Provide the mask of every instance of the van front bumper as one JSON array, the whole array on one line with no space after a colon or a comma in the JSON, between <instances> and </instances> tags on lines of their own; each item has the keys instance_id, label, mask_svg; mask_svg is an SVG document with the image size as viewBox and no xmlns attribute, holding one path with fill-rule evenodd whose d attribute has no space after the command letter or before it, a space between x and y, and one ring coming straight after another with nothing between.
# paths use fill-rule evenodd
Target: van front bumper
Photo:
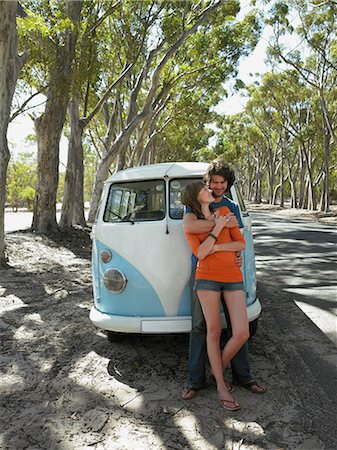
<instances>
[{"instance_id":1,"label":"van front bumper","mask_svg":"<svg viewBox=\"0 0 337 450\"><path fill-rule=\"evenodd\" d=\"M93 306L90 313L90 319L95 326L104 330L122 333L158 334L185 333L189 333L191 330L191 316L155 317L135 317L111 315L106 313L102 313ZM261 304L258 298L255 301L247 307L249 323L258 318L261 312ZM222 322L223 328L227 327L226 321L224 316L222 313Z\"/></svg>"}]
</instances>

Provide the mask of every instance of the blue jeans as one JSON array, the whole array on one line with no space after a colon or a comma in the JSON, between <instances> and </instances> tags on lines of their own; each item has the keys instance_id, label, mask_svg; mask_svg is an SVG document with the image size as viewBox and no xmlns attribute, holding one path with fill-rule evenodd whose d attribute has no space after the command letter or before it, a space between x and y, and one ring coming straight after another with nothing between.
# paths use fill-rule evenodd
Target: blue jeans
<instances>
[{"instance_id":1,"label":"blue jeans","mask_svg":"<svg viewBox=\"0 0 337 450\"><path fill-rule=\"evenodd\" d=\"M194 284L194 275L193 273L190 281L191 297L191 306L192 328L189 341L189 381L188 386L199 390L205 386L205 374L207 353L206 342L206 324L200 303L196 292L193 288ZM248 383L253 380L250 371L250 362L248 346L246 342L236 355L232 358L231 364L233 383L241 385ZM229 330L223 330L221 341L222 348L231 336L231 330L229 324ZM227 323L230 324L228 314L223 301L224 311L225 311Z\"/></svg>"}]
</instances>

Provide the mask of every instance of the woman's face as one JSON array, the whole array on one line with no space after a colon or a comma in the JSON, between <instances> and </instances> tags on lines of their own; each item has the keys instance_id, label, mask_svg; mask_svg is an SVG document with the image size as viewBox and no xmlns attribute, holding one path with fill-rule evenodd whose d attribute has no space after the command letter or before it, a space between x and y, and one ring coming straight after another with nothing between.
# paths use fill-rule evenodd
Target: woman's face
<instances>
[{"instance_id":1,"label":"woman's face","mask_svg":"<svg viewBox=\"0 0 337 450\"><path fill-rule=\"evenodd\" d=\"M199 193L197 198L200 204L205 203L209 204L213 202L215 200L212 194L212 190L205 186L205 187L201 189Z\"/></svg>"}]
</instances>

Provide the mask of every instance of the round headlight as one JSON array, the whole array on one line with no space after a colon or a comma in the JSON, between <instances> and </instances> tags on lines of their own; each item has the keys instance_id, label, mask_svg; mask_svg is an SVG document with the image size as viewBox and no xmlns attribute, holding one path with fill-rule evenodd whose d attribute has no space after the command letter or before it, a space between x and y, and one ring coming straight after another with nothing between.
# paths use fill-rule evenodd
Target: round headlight
<instances>
[{"instance_id":1,"label":"round headlight","mask_svg":"<svg viewBox=\"0 0 337 450\"><path fill-rule=\"evenodd\" d=\"M103 263L107 263L111 261L112 257L112 255L110 251L108 250L103 250L102 252L101 250L100 256L101 260Z\"/></svg>"},{"instance_id":2,"label":"round headlight","mask_svg":"<svg viewBox=\"0 0 337 450\"><path fill-rule=\"evenodd\" d=\"M107 270L104 274L103 280L106 287L108 289L115 293L119 293L122 292L125 288L127 281L127 280L125 276L122 272L115 268L112 268Z\"/></svg>"}]
</instances>

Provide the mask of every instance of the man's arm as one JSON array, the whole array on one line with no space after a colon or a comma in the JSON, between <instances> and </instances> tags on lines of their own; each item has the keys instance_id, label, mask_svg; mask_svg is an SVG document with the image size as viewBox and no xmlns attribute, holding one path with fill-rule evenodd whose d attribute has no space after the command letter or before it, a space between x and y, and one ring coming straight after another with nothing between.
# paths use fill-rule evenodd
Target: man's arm
<instances>
[{"instance_id":1,"label":"man's arm","mask_svg":"<svg viewBox=\"0 0 337 450\"><path fill-rule=\"evenodd\" d=\"M195 234L199 234L210 231L214 228L215 224L215 220L213 219L211 220L197 219L196 215L192 213L188 213L184 215L183 220L183 226L185 230L189 233Z\"/></svg>"},{"instance_id":2,"label":"man's arm","mask_svg":"<svg viewBox=\"0 0 337 450\"><path fill-rule=\"evenodd\" d=\"M196 215L192 213L186 213L183 218L183 226L188 233L199 234L211 231L215 225L215 219L205 220L207 219L197 219ZM226 223L225 227L232 228L238 226L238 221L233 213L229 213L226 217L228 219Z\"/></svg>"}]
</instances>

